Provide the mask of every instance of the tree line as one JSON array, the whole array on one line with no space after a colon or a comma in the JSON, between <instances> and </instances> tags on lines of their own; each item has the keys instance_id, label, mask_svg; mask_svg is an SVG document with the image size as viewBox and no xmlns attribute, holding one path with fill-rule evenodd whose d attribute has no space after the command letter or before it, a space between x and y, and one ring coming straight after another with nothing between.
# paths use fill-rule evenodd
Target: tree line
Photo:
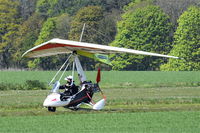
<instances>
[{"instance_id":1,"label":"tree line","mask_svg":"<svg viewBox=\"0 0 200 133\"><path fill-rule=\"evenodd\" d=\"M26 50L53 38L59 38L79 41L80 35L84 22L86 25L82 41L87 42L122 47L130 48L163 54L167 54L181 57L181 59L169 59L154 57L125 54L116 54L110 55L113 66L107 66L87 58L81 57L81 59L84 69L92 70L101 65L101 67L105 69L122 70L165 70L169 71L200 70L200 0L176 0L172 1L158 0L86 0L33 0L29 1L25 0L0 0L0 14L1 18L0 23L0 68L3 69L13 68L22 69L37 69L48 70L57 69L63 62L66 58L66 55L61 55L35 59L30 59L22 58L21 56Z\"/></svg>"}]
</instances>

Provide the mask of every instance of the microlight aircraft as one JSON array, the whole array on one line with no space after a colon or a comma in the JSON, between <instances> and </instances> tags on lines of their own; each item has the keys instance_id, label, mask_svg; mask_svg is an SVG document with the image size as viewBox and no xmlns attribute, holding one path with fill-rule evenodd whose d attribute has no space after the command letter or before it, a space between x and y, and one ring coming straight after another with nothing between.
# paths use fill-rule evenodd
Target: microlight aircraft
<instances>
[{"instance_id":1,"label":"microlight aircraft","mask_svg":"<svg viewBox=\"0 0 200 133\"><path fill-rule=\"evenodd\" d=\"M144 55L163 57L169 58L173 58L177 59L178 57L160 54L136 50L131 49L108 46L97 44L81 42L76 41L66 40L56 38L51 40L50 40L34 47L24 53L23 56L26 57L33 58L51 56L61 54L69 54L69 56L56 74L51 81L50 84L54 81L60 71L64 68L64 70L59 79L59 80L54 82L52 89L50 93L46 98L44 101L43 106L48 108L49 111L54 112L55 112L57 107L63 107L73 109L75 110L79 108L81 104L85 104L89 105L92 109L96 110L100 110L104 108L106 100L106 97L100 88L98 84L101 79L100 78L100 70L98 70L96 81L96 83L89 82L87 79L80 62L78 57L80 56L84 56L95 59L99 61L101 61L107 64L111 64L109 63L108 56L104 54L126 53ZM61 94L59 90L60 82L61 79L68 67L71 62L72 64L72 77L74 77L74 74L75 66L77 71L80 82L79 91L76 93L72 95L68 96L63 99ZM93 98L92 100L94 93L99 92L100 92L102 96L102 99L96 103L94 103Z\"/></svg>"}]
</instances>

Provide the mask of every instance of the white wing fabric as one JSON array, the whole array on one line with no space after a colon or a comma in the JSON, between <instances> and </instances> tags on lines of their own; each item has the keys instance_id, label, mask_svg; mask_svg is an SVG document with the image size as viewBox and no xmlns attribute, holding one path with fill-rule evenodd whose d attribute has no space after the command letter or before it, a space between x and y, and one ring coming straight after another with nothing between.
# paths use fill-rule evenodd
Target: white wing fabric
<instances>
[{"instance_id":1,"label":"white wing fabric","mask_svg":"<svg viewBox=\"0 0 200 133\"><path fill-rule=\"evenodd\" d=\"M60 54L64 54L71 53L74 51L83 51L89 53L98 53L103 54L120 53L127 53L144 55L157 56L161 57L174 58L178 58L178 57L160 54L142 51L124 48L115 47L89 43L73 41L69 40L57 39L57 38L49 41L36 46L29 50L25 52L22 56L33 58L40 57L55 55Z\"/></svg>"}]
</instances>

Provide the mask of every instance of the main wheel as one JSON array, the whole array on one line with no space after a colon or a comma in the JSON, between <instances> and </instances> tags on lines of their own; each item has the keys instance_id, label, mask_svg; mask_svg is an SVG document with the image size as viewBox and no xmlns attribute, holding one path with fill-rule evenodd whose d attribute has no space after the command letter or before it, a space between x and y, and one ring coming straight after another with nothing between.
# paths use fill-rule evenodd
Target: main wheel
<instances>
[{"instance_id":1,"label":"main wheel","mask_svg":"<svg viewBox=\"0 0 200 133\"><path fill-rule=\"evenodd\" d=\"M56 111L56 107L48 107L48 111L53 112L55 112Z\"/></svg>"}]
</instances>

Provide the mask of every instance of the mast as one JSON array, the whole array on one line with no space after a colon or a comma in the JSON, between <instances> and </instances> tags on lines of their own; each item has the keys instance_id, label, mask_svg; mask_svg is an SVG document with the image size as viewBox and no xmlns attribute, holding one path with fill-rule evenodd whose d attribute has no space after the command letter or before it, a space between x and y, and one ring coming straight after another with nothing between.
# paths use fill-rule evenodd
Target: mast
<instances>
[{"instance_id":1,"label":"mast","mask_svg":"<svg viewBox=\"0 0 200 133\"><path fill-rule=\"evenodd\" d=\"M84 23L81 34L79 42L80 41L81 43L83 35L85 28L85 23Z\"/></svg>"},{"instance_id":2,"label":"mast","mask_svg":"<svg viewBox=\"0 0 200 133\"><path fill-rule=\"evenodd\" d=\"M79 79L82 84L84 81L86 81L86 76L84 72L81 64L78 58L78 56L75 52L74 56L74 60L78 74ZM81 34L79 42L80 41L81 43L83 35L85 28L85 23L84 23Z\"/></svg>"}]
</instances>

